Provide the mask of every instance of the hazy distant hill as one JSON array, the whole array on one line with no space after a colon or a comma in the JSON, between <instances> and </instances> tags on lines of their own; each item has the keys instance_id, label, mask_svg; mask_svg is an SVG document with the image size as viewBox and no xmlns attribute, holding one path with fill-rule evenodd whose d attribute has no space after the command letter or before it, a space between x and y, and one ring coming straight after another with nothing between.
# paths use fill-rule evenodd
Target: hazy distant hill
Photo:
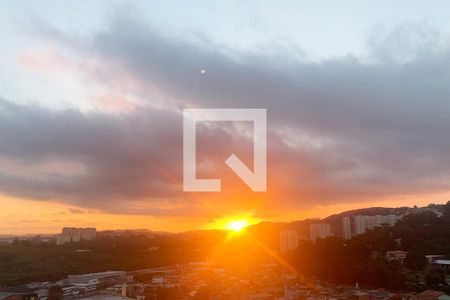
<instances>
[{"instance_id":1,"label":"hazy distant hill","mask_svg":"<svg viewBox=\"0 0 450 300\"><path fill-rule=\"evenodd\" d=\"M115 235L142 235L149 236L166 235L170 235L174 234L174 233L163 231L154 231L147 229L124 229L122 230L110 230L100 231L96 233L100 236Z\"/></svg>"},{"instance_id":2,"label":"hazy distant hill","mask_svg":"<svg viewBox=\"0 0 450 300\"><path fill-rule=\"evenodd\" d=\"M383 207L372 207L370 208L366 208L351 210L329 216L324 219L327 222L332 222L337 220L341 220L344 217L353 217L357 215L366 215L370 216L377 215L392 215L390 214L399 215L404 214L408 211L408 207L391 208Z\"/></svg>"},{"instance_id":3,"label":"hazy distant hill","mask_svg":"<svg viewBox=\"0 0 450 300\"><path fill-rule=\"evenodd\" d=\"M346 211L336 214L331 215L323 219L312 219L300 220L289 222L276 222L278 223L265 222L254 225L250 227L250 230L256 233L261 232L266 232L269 230L273 232L279 232L283 230L294 230L298 232L301 237L308 238L309 236L309 225L316 223L328 223L332 226L332 231L339 235L341 234L341 222L342 218L347 217L353 218L354 216L361 215L367 215L371 216L376 215L401 215L405 214L413 208L405 207L390 208L388 207L372 207L370 208L364 208ZM437 204L431 204L425 207L439 210L442 209L443 205Z\"/></svg>"}]
</instances>

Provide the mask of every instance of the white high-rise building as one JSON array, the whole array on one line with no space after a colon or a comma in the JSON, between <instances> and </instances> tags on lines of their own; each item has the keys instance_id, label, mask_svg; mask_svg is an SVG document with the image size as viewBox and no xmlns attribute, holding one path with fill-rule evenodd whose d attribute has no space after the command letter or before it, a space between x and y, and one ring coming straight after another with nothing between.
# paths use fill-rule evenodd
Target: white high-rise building
<instances>
[{"instance_id":1,"label":"white high-rise building","mask_svg":"<svg viewBox=\"0 0 450 300\"><path fill-rule=\"evenodd\" d=\"M324 238L328 237L333 236L332 232L331 231L331 225L326 223L321 223L319 224L313 224L309 226L310 236L310 240L312 241L316 241L317 238Z\"/></svg>"},{"instance_id":2,"label":"white high-rise building","mask_svg":"<svg viewBox=\"0 0 450 300\"><path fill-rule=\"evenodd\" d=\"M366 230L373 230L377 225L378 227L378 220L377 216L364 216L364 218L365 226Z\"/></svg>"},{"instance_id":3,"label":"white high-rise building","mask_svg":"<svg viewBox=\"0 0 450 300\"><path fill-rule=\"evenodd\" d=\"M77 242L81 240L92 240L96 238L96 228L80 228L68 227L64 227L61 234L56 236L56 240L58 245L65 244L63 243Z\"/></svg>"},{"instance_id":4,"label":"white high-rise building","mask_svg":"<svg viewBox=\"0 0 450 300\"><path fill-rule=\"evenodd\" d=\"M354 217L355 229L355 233L356 235L363 234L366 230L365 221L363 216L358 215Z\"/></svg>"},{"instance_id":5,"label":"white high-rise building","mask_svg":"<svg viewBox=\"0 0 450 300\"><path fill-rule=\"evenodd\" d=\"M298 240L299 240L297 232L292 230L286 230L280 232L280 249L281 253L284 253L290 250L294 249L298 247Z\"/></svg>"},{"instance_id":6,"label":"white high-rise building","mask_svg":"<svg viewBox=\"0 0 450 300\"><path fill-rule=\"evenodd\" d=\"M383 221L383 223L386 223L390 225L391 226L395 225L396 222L401 218L400 216L392 215L387 215L389 216L384 216L385 218Z\"/></svg>"},{"instance_id":7,"label":"white high-rise building","mask_svg":"<svg viewBox=\"0 0 450 300\"><path fill-rule=\"evenodd\" d=\"M352 235L351 228L351 221L349 217L345 217L343 218L342 219L342 237L347 240L351 239Z\"/></svg>"},{"instance_id":8,"label":"white high-rise building","mask_svg":"<svg viewBox=\"0 0 450 300\"><path fill-rule=\"evenodd\" d=\"M366 232L368 230L372 230L384 224L391 226L395 225L395 224L401 217L394 215L383 215L367 216L363 216L359 215L354 217L355 227L355 234L362 234Z\"/></svg>"}]
</instances>

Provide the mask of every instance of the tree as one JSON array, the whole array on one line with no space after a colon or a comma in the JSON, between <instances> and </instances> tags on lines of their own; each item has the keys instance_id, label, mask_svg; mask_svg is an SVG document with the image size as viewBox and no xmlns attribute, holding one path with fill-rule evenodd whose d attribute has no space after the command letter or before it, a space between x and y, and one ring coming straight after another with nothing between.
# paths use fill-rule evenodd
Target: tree
<instances>
[{"instance_id":1,"label":"tree","mask_svg":"<svg viewBox=\"0 0 450 300\"><path fill-rule=\"evenodd\" d=\"M63 297L62 287L60 286L52 286L49 288L48 299L49 300L61 300Z\"/></svg>"},{"instance_id":2,"label":"tree","mask_svg":"<svg viewBox=\"0 0 450 300\"><path fill-rule=\"evenodd\" d=\"M444 272L440 269L436 268L432 268L426 275L425 278L427 285L431 286L435 286L444 285L446 284L445 280L445 276Z\"/></svg>"},{"instance_id":3,"label":"tree","mask_svg":"<svg viewBox=\"0 0 450 300\"><path fill-rule=\"evenodd\" d=\"M412 269L417 270L422 270L425 265L427 261L425 256L423 253L416 251L412 251L407 253L404 263L405 266Z\"/></svg>"},{"instance_id":4,"label":"tree","mask_svg":"<svg viewBox=\"0 0 450 300\"><path fill-rule=\"evenodd\" d=\"M444 206L444 217L448 220L450 220L450 201L448 201Z\"/></svg>"}]
</instances>

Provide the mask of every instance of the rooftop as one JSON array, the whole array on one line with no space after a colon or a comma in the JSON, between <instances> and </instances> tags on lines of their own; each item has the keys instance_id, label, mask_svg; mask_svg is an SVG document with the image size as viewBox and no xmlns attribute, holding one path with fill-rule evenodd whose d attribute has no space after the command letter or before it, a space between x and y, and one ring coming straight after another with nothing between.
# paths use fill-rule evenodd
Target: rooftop
<instances>
[{"instance_id":1,"label":"rooftop","mask_svg":"<svg viewBox=\"0 0 450 300\"><path fill-rule=\"evenodd\" d=\"M435 264L448 265L450 265L450 260L438 260L434 261Z\"/></svg>"}]
</instances>

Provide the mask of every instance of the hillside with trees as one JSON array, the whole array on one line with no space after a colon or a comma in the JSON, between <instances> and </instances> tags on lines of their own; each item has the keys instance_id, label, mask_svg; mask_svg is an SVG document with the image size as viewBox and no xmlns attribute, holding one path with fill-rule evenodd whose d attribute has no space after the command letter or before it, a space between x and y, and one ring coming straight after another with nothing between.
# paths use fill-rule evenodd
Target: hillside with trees
<instances>
[{"instance_id":1,"label":"hillside with trees","mask_svg":"<svg viewBox=\"0 0 450 300\"><path fill-rule=\"evenodd\" d=\"M324 280L344 284L353 284L358 283L363 286L377 288L382 287L395 290L420 290L431 288L450 291L445 279L449 273L428 264L424 255L444 255L450 259L450 201L442 207L444 215L439 218L435 213L428 211L416 214L411 214L406 216L394 226L382 226L355 237L347 241L337 237L318 240L314 243L306 241L301 242L298 248L286 254L285 259L301 273ZM409 251L403 264L397 261L388 261L385 256L386 251L393 251L400 250Z\"/></svg>"}]
</instances>

